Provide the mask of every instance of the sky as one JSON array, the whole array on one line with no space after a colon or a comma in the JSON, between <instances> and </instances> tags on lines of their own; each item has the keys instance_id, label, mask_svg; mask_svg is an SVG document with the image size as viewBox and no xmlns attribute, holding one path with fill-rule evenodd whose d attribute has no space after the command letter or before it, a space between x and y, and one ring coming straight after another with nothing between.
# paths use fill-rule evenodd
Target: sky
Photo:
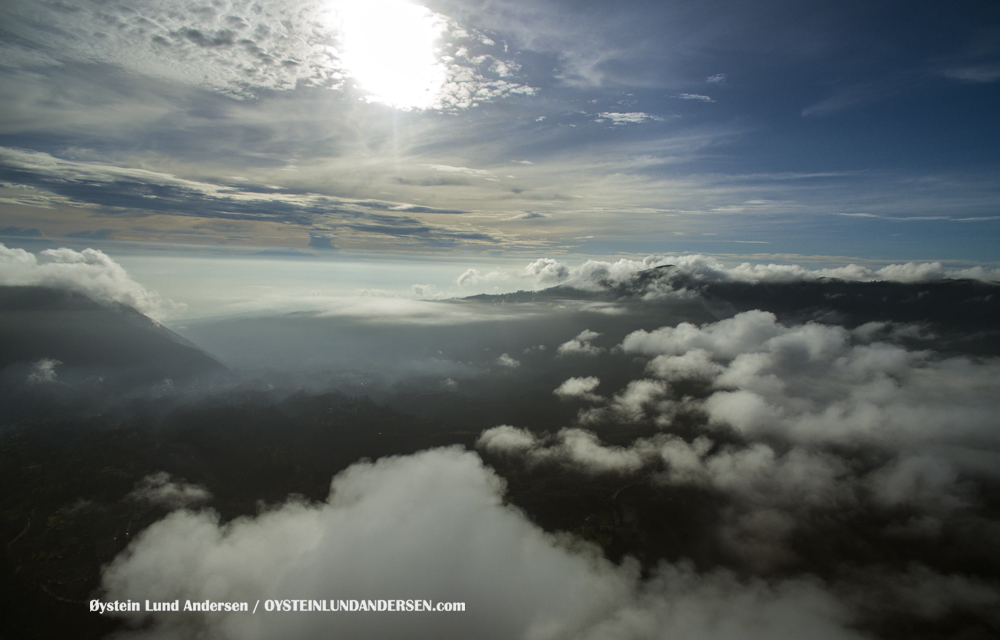
<instances>
[{"instance_id":1,"label":"sky","mask_svg":"<svg viewBox=\"0 0 1000 640\"><path fill-rule=\"evenodd\" d=\"M832 263L941 260L967 266L996 264L1000 224L1000 7L990 2L682 2L448 1L238 1L5 1L0 10L0 232L7 246L23 246L26 238L58 245L101 247L125 262L173 251L197 254L289 248L322 256L418 256L422 261L468 259L450 278L477 264L557 256L610 258L670 252Z\"/></svg>"}]
</instances>

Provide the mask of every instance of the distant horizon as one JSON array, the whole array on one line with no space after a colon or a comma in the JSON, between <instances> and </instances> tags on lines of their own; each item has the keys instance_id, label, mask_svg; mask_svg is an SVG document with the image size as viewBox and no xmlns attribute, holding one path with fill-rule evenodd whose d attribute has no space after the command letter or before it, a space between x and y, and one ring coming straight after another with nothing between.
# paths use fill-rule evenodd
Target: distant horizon
<instances>
[{"instance_id":1,"label":"distant horizon","mask_svg":"<svg viewBox=\"0 0 1000 640\"><path fill-rule=\"evenodd\" d=\"M76 255L78 251L99 250L110 262L99 269L122 270L115 279L127 278L129 285L161 300L157 319L170 324L234 314L281 314L327 307L335 299L384 297L434 301L484 294L502 294L561 285L580 286L574 275L589 265L619 266L618 279L648 267L642 265L700 263L718 272L718 277L752 282L759 278L833 277L849 280L886 280L917 283L949 278L969 278L986 282L1000 282L1000 268L969 261L911 261L832 259L828 256L715 255L704 253L666 253L634 256L528 255L448 255L389 252L316 251L253 247L202 247L108 241L32 239L29 243L0 237L0 245L9 250L27 250L40 265L51 261L41 251L64 248ZM42 278L31 274L33 267L19 277L15 263L8 263L12 275L0 275L0 283ZM532 266L551 263L545 271Z\"/></svg>"}]
</instances>

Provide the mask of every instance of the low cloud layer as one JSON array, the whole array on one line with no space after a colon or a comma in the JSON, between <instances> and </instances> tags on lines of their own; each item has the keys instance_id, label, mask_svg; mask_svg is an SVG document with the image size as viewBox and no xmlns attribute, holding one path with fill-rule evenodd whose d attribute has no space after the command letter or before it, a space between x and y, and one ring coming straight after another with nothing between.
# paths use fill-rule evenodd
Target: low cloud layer
<instances>
[{"instance_id":1,"label":"low cloud layer","mask_svg":"<svg viewBox=\"0 0 1000 640\"><path fill-rule=\"evenodd\" d=\"M485 273L470 268L455 281L460 286L469 286L484 282L518 282L536 289L558 286L566 286L585 291L599 291L634 284L639 273L660 267L663 281L649 282L641 293L652 296L691 285L717 283L771 283L814 282L825 279L853 282L883 281L905 283L921 283L955 279L967 279L985 282L1000 282L1000 269L990 269L979 266L963 269L945 267L939 262L893 264L877 269L851 264L835 268L810 269L794 264L768 264L744 262L736 266L727 266L713 257L699 254L680 255L651 255L641 260L621 259L616 261L588 260L577 267L551 258L541 258L530 263L520 272L497 270Z\"/></svg>"},{"instance_id":2,"label":"low cloud layer","mask_svg":"<svg viewBox=\"0 0 1000 640\"><path fill-rule=\"evenodd\" d=\"M897 345L865 340L867 326L854 334L841 327L814 323L785 327L770 312L752 311L701 327L686 323L649 332L640 330L627 335L621 346L624 352L651 357L648 371L662 375L667 382L697 376L710 382L713 390L702 406L712 424L731 428L750 437L770 433L799 442L833 443L872 442L894 448L932 441L967 442L971 439L995 444L1000 386L1000 362L959 357L936 357L928 351L912 351Z\"/></svg>"},{"instance_id":3,"label":"low cloud layer","mask_svg":"<svg viewBox=\"0 0 1000 640\"><path fill-rule=\"evenodd\" d=\"M137 484L135 489L128 495L127 499L146 503L170 509L174 509L202 504L210 500L212 496L208 490L201 486L188 483L181 480L173 480L169 473L161 471L145 477Z\"/></svg>"},{"instance_id":4,"label":"low cloud layer","mask_svg":"<svg viewBox=\"0 0 1000 640\"><path fill-rule=\"evenodd\" d=\"M178 511L150 527L103 574L107 599L250 601L291 598L360 599L414 598L466 603L465 613L403 614L221 614L206 616L151 614L152 625L123 634L132 638L266 638L309 638L331 633L389 638L714 638L863 638L850 627L855 607L837 596L833 588L814 578L773 581L739 580L723 570L700 575L687 564L663 564L649 580L641 580L631 560L615 567L590 547L544 533L516 510L502 504L503 483L473 454L453 448L355 465L335 478L328 502L319 504L289 503L254 517L221 524L213 512Z\"/></svg>"},{"instance_id":5,"label":"low cloud layer","mask_svg":"<svg viewBox=\"0 0 1000 640\"><path fill-rule=\"evenodd\" d=\"M465 614L405 615L158 615L124 634L134 638L305 638L324 633L409 638L687 638L862 637L892 615L938 621L953 613L992 623L1000 592L989 562L1000 556L990 511L998 475L999 360L935 352L937 326L879 322L848 328L831 323L783 321L760 309L713 321L696 294L617 302L627 312L579 311L608 297L575 293L560 301L558 292L461 301L406 301L390 319L394 301L331 312L331 319L303 313L272 319L274 335L250 327L245 335L290 353L289 348L261 336L296 334L312 353L335 352L350 366L382 355L396 367L405 356L391 341L420 346L424 383L405 387L397 401L439 412L420 417L478 437L474 453L456 447L356 464L335 478L327 502L309 503L294 499L224 523L212 510L192 511L208 502L208 490L158 473L141 481L131 498L175 510L149 528L103 573L107 600L412 599L467 603ZM542 260L535 270L568 280L573 270ZM620 276L626 292L644 276ZM222 330L241 345L247 342L229 327ZM301 369L306 358L285 353Z\"/></svg>"},{"instance_id":6,"label":"low cloud layer","mask_svg":"<svg viewBox=\"0 0 1000 640\"><path fill-rule=\"evenodd\" d=\"M942 541L945 531L991 557L1000 550L975 531L995 531L995 523L983 508L995 487L1000 459L1000 360L944 355L883 340L921 334L918 328L863 325L854 330L815 322L786 326L771 313L757 310L701 326L689 323L631 332L604 359L642 358L647 377L631 380L618 390L597 395L598 377L569 377L553 391L559 398L584 403L573 424L544 434L505 424L482 432L478 450L506 461L521 460L529 470L552 464L574 474L628 476L655 487L694 490L721 502L710 535L722 553L752 570L765 572L816 560L799 556L792 541L801 537L841 535L816 530L817 520L863 514L866 522L884 522L876 535ZM627 430L643 435L622 441Z\"/></svg>"},{"instance_id":7,"label":"low cloud layer","mask_svg":"<svg viewBox=\"0 0 1000 640\"><path fill-rule=\"evenodd\" d=\"M655 441L638 441L628 448L607 446L600 442L595 434L581 429L562 429L552 438L539 438L527 430L506 425L502 425L482 432L477 445L484 450L496 454L508 454L523 455L533 464L549 461L569 464L592 473L613 472L634 472L643 466L658 449Z\"/></svg>"},{"instance_id":8,"label":"low cloud layer","mask_svg":"<svg viewBox=\"0 0 1000 640\"><path fill-rule=\"evenodd\" d=\"M883 326L863 325L854 330L812 322L793 326L784 326L770 312L752 311L700 326L686 322L650 331L630 332L608 357L644 357L647 377L630 381L608 397L594 393L601 381L595 376L568 378L553 391L557 397L585 402L577 417L578 427L647 423L667 433L679 425L696 419L705 437L715 440L735 437L747 443L775 439L806 451L835 447L865 446L900 458L875 479L875 492L884 503L905 501L900 497L954 484L956 465L981 472L980 465L972 462L999 449L1000 365L997 359L939 355L929 350L912 350L898 344L873 340L873 336L886 336ZM673 440L664 460L700 460L709 449L692 442L683 452ZM521 442L514 449L540 448L543 442L525 431L518 441L507 436L496 442ZM481 444L492 449L494 439L513 427L485 432ZM559 431L558 441L581 437L575 429ZM651 451L645 444L635 445L645 454Z\"/></svg>"}]
</instances>

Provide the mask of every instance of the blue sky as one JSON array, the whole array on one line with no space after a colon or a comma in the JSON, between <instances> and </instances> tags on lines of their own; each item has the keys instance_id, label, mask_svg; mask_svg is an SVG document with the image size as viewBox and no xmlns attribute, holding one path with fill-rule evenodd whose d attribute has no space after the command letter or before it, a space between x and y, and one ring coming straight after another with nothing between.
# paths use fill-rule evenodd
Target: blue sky
<instances>
[{"instance_id":1,"label":"blue sky","mask_svg":"<svg viewBox=\"0 0 1000 640\"><path fill-rule=\"evenodd\" d=\"M566 2L543 0L403 2L291 1L15 2L0 7L0 229L6 237L32 235L91 244L117 242L415 253L431 256L608 256L676 252L865 260L945 260L996 263L1000 215L1000 6L987 2Z\"/></svg>"}]
</instances>

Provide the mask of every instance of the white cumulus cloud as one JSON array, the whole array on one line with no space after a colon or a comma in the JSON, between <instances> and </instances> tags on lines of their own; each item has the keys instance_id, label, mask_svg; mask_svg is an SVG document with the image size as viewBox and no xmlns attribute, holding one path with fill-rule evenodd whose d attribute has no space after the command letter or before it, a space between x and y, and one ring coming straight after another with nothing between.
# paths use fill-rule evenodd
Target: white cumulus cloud
<instances>
[{"instance_id":1,"label":"white cumulus cloud","mask_svg":"<svg viewBox=\"0 0 1000 640\"><path fill-rule=\"evenodd\" d=\"M557 349L557 356L574 355L594 356L606 350L602 347L595 346L590 342L600 336L600 333L585 329L573 339L561 344Z\"/></svg>"},{"instance_id":2,"label":"white cumulus cloud","mask_svg":"<svg viewBox=\"0 0 1000 640\"><path fill-rule=\"evenodd\" d=\"M129 306L155 319L162 319L177 307L174 303L147 289L129 277L125 269L101 251L90 248L78 251L66 248L44 250L37 255L18 248L9 248L0 243L0 285L13 286L39 286L64 289L83 294L104 303L116 302Z\"/></svg>"},{"instance_id":3,"label":"white cumulus cloud","mask_svg":"<svg viewBox=\"0 0 1000 640\"><path fill-rule=\"evenodd\" d=\"M512 369L520 367L521 365L520 361L516 360L507 353L503 353L495 361L497 365L507 368Z\"/></svg>"},{"instance_id":4,"label":"white cumulus cloud","mask_svg":"<svg viewBox=\"0 0 1000 640\"><path fill-rule=\"evenodd\" d=\"M483 465L476 454L449 449L355 465L335 478L328 501L316 505L292 502L257 516L222 524L213 512L177 511L144 531L104 572L105 599L148 598L157 601L185 600L248 601L293 598L418 598L441 602L466 602L466 612L453 615L220 614L207 616L164 614L121 614L134 618L149 617L147 626L122 632L125 638L313 638L333 633L346 637L415 638L671 638L790 638L803 636L836 639L861 637L849 628L852 611L816 581L806 579L742 582L726 572L699 574L687 565L663 565L650 580L641 580L633 561L615 567L587 545L565 546L559 538L544 533L516 510L502 505L503 482ZM585 438L569 447L587 457Z\"/></svg>"},{"instance_id":5,"label":"white cumulus cloud","mask_svg":"<svg viewBox=\"0 0 1000 640\"><path fill-rule=\"evenodd\" d=\"M553 393L562 399L578 398L594 402L602 400L600 396L594 393L595 389L599 386L600 382L599 378L592 376L587 377L572 377L563 382Z\"/></svg>"}]
</instances>

